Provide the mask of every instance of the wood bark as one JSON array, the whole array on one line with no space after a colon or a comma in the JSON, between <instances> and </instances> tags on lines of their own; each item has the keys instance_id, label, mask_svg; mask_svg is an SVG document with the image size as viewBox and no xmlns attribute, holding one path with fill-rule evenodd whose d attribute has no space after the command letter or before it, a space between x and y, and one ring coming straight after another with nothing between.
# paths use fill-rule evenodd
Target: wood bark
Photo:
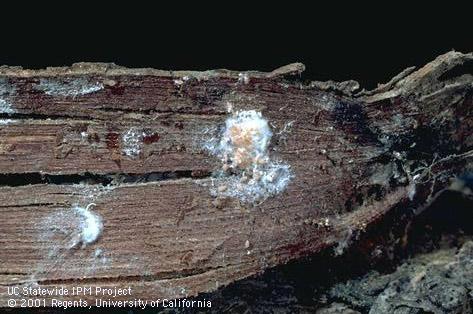
<instances>
[{"instance_id":1,"label":"wood bark","mask_svg":"<svg viewBox=\"0 0 473 314\"><path fill-rule=\"evenodd\" d=\"M298 78L304 67L300 64L292 64L269 73L219 70L200 72L172 72L149 69L128 69L109 64L80 63L70 67L35 70L7 67L0 68L0 213L0 306L6 306L8 286L91 286L132 288L134 298L150 299L187 297L214 290L237 280L260 273L266 269L332 247L336 255L389 212L418 213L457 176L470 170L473 165L473 140L472 73L468 71L473 61L473 55L450 52L417 70L410 68L372 91L360 90L356 82L303 82ZM255 110L268 120L273 134L269 152L272 157L290 165L293 176L285 190L260 202L249 203L233 197L215 196L209 191L223 162L204 148L207 140L219 135L230 113L229 106L232 111ZM95 203L93 210L103 218L103 231L95 244L69 249L67 230L73 230L71 208L76 205L84 206ZM125 140L130 131L138 136L130 144Z\"/></svg>"}]
</instances>

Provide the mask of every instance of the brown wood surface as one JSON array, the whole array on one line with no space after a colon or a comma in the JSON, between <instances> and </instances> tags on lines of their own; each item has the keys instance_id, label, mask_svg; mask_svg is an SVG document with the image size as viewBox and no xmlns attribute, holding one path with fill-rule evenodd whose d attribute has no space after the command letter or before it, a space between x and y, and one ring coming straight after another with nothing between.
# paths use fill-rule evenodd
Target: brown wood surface
<instances>
[{"instance_id":1,"label":"brown wood surface","mask_svg":"<svg viewBox=\"0 0 473 314\"><path fill-rule=\"evenodd\" d=\"M372 91L359 91L356 82L301 82L297 77L304 67L296 63L268 73L251 72L239 73L222 70L202 72L170 72L147 69L128 69L106 64L79 64L69 67L33 71L7 67L0 68L0 147L0 293L1 307L8 298L7 287L22 285L57 286L132 286L134 298L186 297L213 290L242 278L257 274L268 268L331 247L342 247L395 208L421 209L456 176L472 168L473 144L472 74L462 72L462 65L473 62L473 55L449 52L419 70L409 69ZM215 197L208 191L222 162L203 148L207 140L217 135L228 116L229 103L236 110L258 110L269 121L273 134L270 146L271 156L290 165L293 177L285 191L256 204L229 197ZM95 203L94 211L102 216L104 228L98 241L85 247L69 249L67 235L61 238L56 231L71 222L71 206ZM123 135L131 129L147 134L139 142L139 154L131 156L124 153ZM95 91L81 94L77 89L101 87ZM33 185L25 184L33 177L40 177Z\"/></svg>"}]
</instances>

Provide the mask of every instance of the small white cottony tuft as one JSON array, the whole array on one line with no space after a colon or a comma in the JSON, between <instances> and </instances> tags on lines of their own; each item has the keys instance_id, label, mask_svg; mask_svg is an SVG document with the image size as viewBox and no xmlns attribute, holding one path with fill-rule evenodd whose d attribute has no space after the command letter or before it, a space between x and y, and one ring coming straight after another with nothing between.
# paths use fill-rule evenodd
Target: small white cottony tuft
<instances>
[{"instance_id":1,"label":"small white cottony tuft","mask_svg":"<svg viewBox=\"0 0 473 314\"><path fill-rule=\"evenodd\" d=\"M3 99L0 99L0 113L5 113L10 114L15 112L12 107L10 103Z\"/></svg>"},{"instance_id":2,"label":"small white cottony tuft","mask_svg":"<svg viewBox=\"0 0 473 314\"><path fill-rule=\"evenodd\" d=\"M33 85L35 89L42 91L46 94L52 96L75 97L93 93L97 92L104 89L104 85L100 82L90 80L86 78L80 77L79 78L69 79L64 81L54 78L48 78L40 79L39 84Z\"/></svg>"},{"instance_id":3,"label":"small white cottony tuft","mask_svg":"<svg viewBox=\"0 0 473 314\"><path fill-rule=\"evenodd\" d=\"M184 81L180 79L174 79L173 81L175 85L180 86L185 83L184 82Z\"/></svg>"},{"instance_id":4,"label":"small white cottony tuft","mask_svg":"<svg viewBox=\"0 0 473 314\"><path fill-rule=\"evenodd\" d=\"M75 206L74 209L79 216L79 222L80 242L82 242L83 246L94 243L99 237L102 231L103 225L101 217L95 213L91 212L90 209L91 206L95 206L97 204L91 203L84 208L79 206Z\"/></svg>"},{"instance_id":5,"label":"small white cottony tuft","mask_svg":"<svg viewBox=\"0 0 473 314\"><path fill-rule=\"evenodd\" d=\"M11 114L16 112L12 104L11 97L15 95L16 95L16 87L10 83L8 79L0 77L0 113L2 113Z\"/></svg>"},{"instance_id":6,"label":"small white cottony tuft","mask_svg":"<svg viewBox=\"0 0 473 314\"><path fill-rule=\"evenodd\" d=\"M248 84L250 80L250 79L247 73L239 73L238 76L238 81L239 83Z\"/></svg>"},{"instance_id":7,"label":"small white cottony tuft","mask_svg":"<svg viewBox=\"0 0 473 314\"><path fill-rule=\"evenodd\" d=\"M142 149L144 136L146 136L145 132L137 128L133 127L123 134L122 139L122 150L123 154L129 157L134 158L140 155Z\"/></svg>"},{"instance_id":8,"label":"small white cottony tuft","mask_svg":"<svg viewBox=\"0 0 473 314\"><path fill-rule=\"evenodd\" d=\"M0 125L5 125L15 122L15 120L9 119L0 119Z\"/></svg>"}]
</instances>

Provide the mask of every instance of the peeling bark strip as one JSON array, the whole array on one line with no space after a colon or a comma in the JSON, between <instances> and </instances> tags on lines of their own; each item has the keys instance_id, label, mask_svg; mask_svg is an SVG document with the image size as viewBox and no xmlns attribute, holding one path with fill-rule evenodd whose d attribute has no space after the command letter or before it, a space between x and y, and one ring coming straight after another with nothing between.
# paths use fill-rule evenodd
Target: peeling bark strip
<instances>
[{"instance_id":1,"label":"peeling bark strip","mask_svg":"<svg viewBox=\"0 0 473 314\"><path fill-rule=\"evenodd\" d=\"M380 221L387 212L411 215L419 211L450 183L451 178L473 168L473 75L466 70L473 60L473 55L449 52L418 70L408 69L373 91L360 91L357 82L322 82L302 83L291 77L303 71L303 65L293 64L269 73L252 72L238 73L222 70L202 72L170 72L147 69L127 69L108 64L76 64L69 68L52 68L36 71L5 67L0 68L0 227L0 306L6 306L7 286L90 286L133 288L133 298L148 299L182 297L209 291L277 265L331 247L337 255L370 226Z\"/></svg>"}]
</instances>

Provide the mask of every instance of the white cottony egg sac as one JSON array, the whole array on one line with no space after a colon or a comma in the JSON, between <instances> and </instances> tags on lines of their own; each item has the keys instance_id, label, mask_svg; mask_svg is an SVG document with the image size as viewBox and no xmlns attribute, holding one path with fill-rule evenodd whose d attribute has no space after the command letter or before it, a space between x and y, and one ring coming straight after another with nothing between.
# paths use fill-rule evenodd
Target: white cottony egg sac
<instances>
[{"instance_id":1,"label":"white cottony egg sac","mask_svg":"<svg viewBox=\"0 0 473 314\"><path fill-rule=\"evenodd\" d=\"M210 194L215 196L236 197L242 201L251 203L260 202L285 190L288 184L293 176L289 165L281 161L271 159L268 150L271 138L273 134L266 119L264 119L261 113L254 110L234 112L226 121L224 129L218 140L210 140L205 146L207 150L222 160L222 167L214 176Z\"/></svg>"},{"instance_id":2,"label":"white cottony egg sac","mask_svg":"<svg viewBox=\"0 0 473 314\"><path fill-rule=\"evenodd\" d=\"M45 230L41 237L48 240L48 242L55 243L57 249L61 247L67 249L80 248L84 248L98 241L103 231L103 219L99 214L91 210L95 203L90 203L86 206L74 205L68 208L61 209L53 212L45 218Z\"/></svg>"},{"instance_id":3,"label":"white cottony egg sac","mask_svg":"<svg viewBox=\"0 0 473 314\"><path fill-rule=\"evenodd\" d=\"M220 141L220 150L226 160L224 162L229 163L233 167L247 168L256 163L261 163L263 158L268 158L267 154L267 150L272 134L267 121L261 117L261 113L252 110L237 113L236 115L227 119L224 133Z\"/></svg>"}]
</instances>

